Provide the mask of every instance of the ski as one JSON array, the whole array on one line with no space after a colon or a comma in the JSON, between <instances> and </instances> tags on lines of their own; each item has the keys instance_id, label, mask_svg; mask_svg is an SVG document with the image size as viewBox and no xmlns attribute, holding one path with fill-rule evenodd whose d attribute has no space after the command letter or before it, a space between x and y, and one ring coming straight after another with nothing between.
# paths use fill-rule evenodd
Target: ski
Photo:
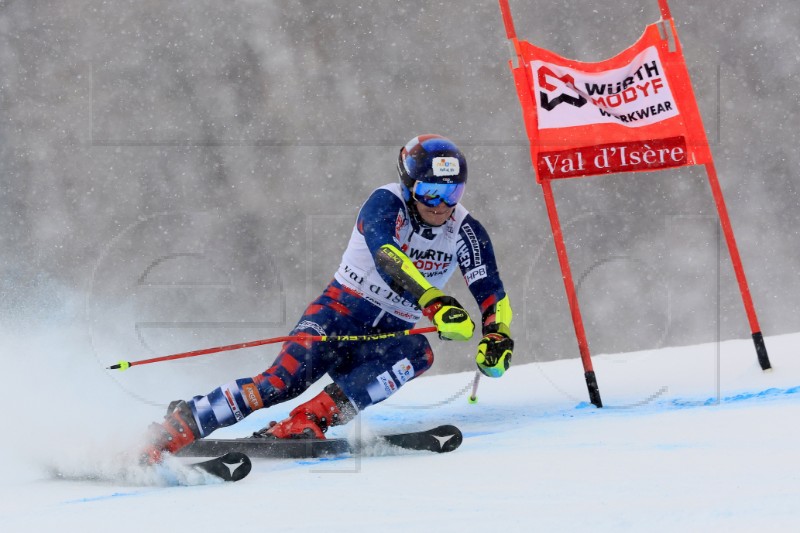
<instances>
[{"instance_id":1,"label":"ski","mask_svg":"<svg viewBox=\"0 0 800 533\"><path fill-rule=\"evenodd\" d=\"M71 471L64 471L56 466L51 466L48 470L53 479L68 481L108 483L129 483L137 485L189 485L196 484L196 480L192 481L181 480L180 469L192 469L210 474L227 482L239 481L248 475L252 466L250 459L245 453L232 451L203 461L190 463L183 463L180 468L165 464L149 465L138 464L138 468L125 467L108 471L99 470ZM154 475L147 475L145 471L158 472Z\"/></svg>"},{"instance_id":2,"label":"ski","mask_svg":"<svg viewBox=\"0 0 800 533\"><path fill-rule=\"evenodd\" d=\"M250 459L247 455L238 451L230 451L218 457L208 460L190 464L189 466L193 468L205 471L228 482L233 482L241 480L249 474L252 466Z\"/></svg>"},{"instance_id":3,"label":"ski","mask_svg":"<svg viewBox=\"0 0 800 533\"><path fill-rule=\"evenodd\" d=\"M353 443L343 438L321 439L274 439L259 437L250 437L237 439L200 439L178 452L178 456L195 457L207 457L236 452L252 457L265 458L311 458L359 453L366 450L370 443ZM440 453L450 452L458 448L464 439L461 431L453 425L443 425L429 430L383 435L377 438L377 444L388 444L408 450L419 450Z\"/></svg>"}]
</instances>

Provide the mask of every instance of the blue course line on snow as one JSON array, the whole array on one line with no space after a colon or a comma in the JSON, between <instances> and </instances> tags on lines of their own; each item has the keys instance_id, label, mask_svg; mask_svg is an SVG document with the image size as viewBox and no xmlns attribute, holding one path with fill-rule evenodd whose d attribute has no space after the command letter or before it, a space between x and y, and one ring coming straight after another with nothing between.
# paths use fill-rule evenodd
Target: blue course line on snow
<instances>
[{"instance_id":1,"label":"blue course line on snow","mask_svg":"<svg viewBox=\"0 0 800 533\"><path fill-rule=\"evenodd\" d=\"M752 399L753 398L763 398L781 396L795 394L800 391L800 387L793 387L788 389L770 388L759 392L751 393L742 393L737 395L726 397L722 400L725 403Z\"/></svg>"},{"instance_id":2,"label":"blue course line on snow","mask_svg":"<svg viewBox=\"0 0 800 533\"><path fill-rule=\"evenodd\" d=\"M487 435L491 435L497 433L494 431L475 431L473 432L463 432L463 437L466 438L478 437Z\"/></svg>"},{"instance_id":3,"label":"blue course line on snow","mask_svg":"<svg viewBox=\"0 0 800 533\"><path fill-rule=\"evenodd\" d=\"M743 392L736 394L719 398L715 397L711 397L703 399L686 399L680 398L666 399L653 403L648 402L630 407L643 408L651 407L656 409L663 408L669 409L672 408L682 409L707 406L727 404L752 400L771 399L783 397L800 393L800 386L794 386L786 389L774 388L770 388L754 392ZM576 410L586 410L595 406L589 402L581 401L573 408ZM608 409L614 409L614 406L608 406Z\"/></svg>"},{"instance_id":4,"label":"blue course line on snow","mask_svg":"<svg viewBox=\"0 0 800 533\"><path fill-rule=\"evenodd\" d=\"M335 462L354 458L350 455L344 455L340 456L328 457L324 457L309 459L302 459L294 462L298 465L315 465L328 462Z\"/></svg>"},{"instance_id":5,"label":"blue course line on snow","mask_svg":"<svg viewBox=\"0 0 800 533\"><path fill-rule=\"evenodd\" d=\"M751 400L775 398L796 394L800 392L800 386L796 386L785 389L775 388L769 388L761 391L751 392L744 392L737 394L720 398L708 398L704 400L690 400L674 399L668 402L671 406L679 408L688 408L693 407L726 404Z\"/></svg>"},{"instance_id":6,"label":"blue course line on snow","mask_svg":"<svg viewBox=\"0 0 800 533\"><path fill-rule=\"evenodd\" d=\"M116 492L111 494L93 497L83 498L78 499L74 500L68 500L62 503L67 504L72 504L89 503L93 502L106 500L110 499L128 497L134 496L138 496L142 494L142 492Z\"/></svg>"}]
</instances>

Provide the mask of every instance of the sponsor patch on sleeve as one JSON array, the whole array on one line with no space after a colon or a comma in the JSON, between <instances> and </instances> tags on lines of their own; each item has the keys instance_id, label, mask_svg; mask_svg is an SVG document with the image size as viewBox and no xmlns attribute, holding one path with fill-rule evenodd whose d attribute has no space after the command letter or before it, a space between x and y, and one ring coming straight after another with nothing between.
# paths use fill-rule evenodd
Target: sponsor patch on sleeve
<instances>
[{"instance_id":1,"label":"sponsor patch on sleeve","mask_svg":"<svg viewBox=\"0 0 800 533\"><path fill-rule=\"evenodd\" d=\"M485 264L478 267L468 271L464 276L466 282L469 286L476 281L486 278L488 274Z\"/></svg>"},{"instance_id":2,"label":"sponsor patch on sleeve","mask_svg":"<svg viewBox=\"0 0 800 533\"><path fill-rule=\"evenodd\" d=\"M467 238L467 243L469 247L469 251L466 253L471 253L475 265L479 265L483 263L480 244L479 240L470 224L466 223L461 228L464 234Z\"/></svg>"}]
</instances>

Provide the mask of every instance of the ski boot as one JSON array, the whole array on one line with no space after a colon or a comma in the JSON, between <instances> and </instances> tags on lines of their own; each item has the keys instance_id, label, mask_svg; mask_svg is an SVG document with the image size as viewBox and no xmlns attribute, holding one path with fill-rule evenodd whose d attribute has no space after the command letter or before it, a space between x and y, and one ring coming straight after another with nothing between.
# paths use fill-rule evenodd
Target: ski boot
<instances>
[{"instance_id":1,"label":"ski boot","mask_svg":"<svg viewBox=\"0 0 800 533\"><path fill-rule=\"evenodd\" d=\"M175 453L202 436L190 407L184 400L178 400L170 403L163 423L152 423L148 429L148 443L141 456L141 463L149 465L160 463L164 452Z\"/></svg>"},{"instance_id":2,"label":"ski boot","mask_svg":"<svg viewBox=\"0 0 800 533\"><path fill-rule=\"evenodd\" d=\"M288 418L280 422L273 421L266 427L254 433L254 437L262 438L295 439L325 439L325 433L328 427L345 424L355 417L357 410L339 387L334 384L330 384L317 396L293 409Z\"/></svg>"}]
</instances>

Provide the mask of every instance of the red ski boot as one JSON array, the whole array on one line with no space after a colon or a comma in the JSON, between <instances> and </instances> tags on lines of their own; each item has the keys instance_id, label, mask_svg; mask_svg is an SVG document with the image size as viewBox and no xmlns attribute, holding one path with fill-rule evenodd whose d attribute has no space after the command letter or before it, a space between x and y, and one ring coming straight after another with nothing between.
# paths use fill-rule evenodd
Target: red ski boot
<instances>
[{"instance_id":1,"label":"red ski boot","mask_svg":"<svg viewBox=\"0 0 800 533\"><path fill-rule=\"evenodd\" d=\"M273 438L312 439L325 439L324 434L329 427L344 424L352 420L357 411L350 401L337 385L332 384L325 387L323 392L292 410L288 418L280 422L272 422L265 428L253 434L257 437Z\"/></svg>"},{"instance_id":2,"label":"red ski boot","mask_svg":"<svg viewBox=\"0 0 800 533\"><path fill-rule=\"evenodd\" d=\"M155 464L161 462L163 452L174 453L198 439L201 435L192 411L188 404L183 400L172 402L169 406L163 423L152 423L148 429L149 443L142 453L141 460L143 464Z\"/></svg>"}]
</instances>

